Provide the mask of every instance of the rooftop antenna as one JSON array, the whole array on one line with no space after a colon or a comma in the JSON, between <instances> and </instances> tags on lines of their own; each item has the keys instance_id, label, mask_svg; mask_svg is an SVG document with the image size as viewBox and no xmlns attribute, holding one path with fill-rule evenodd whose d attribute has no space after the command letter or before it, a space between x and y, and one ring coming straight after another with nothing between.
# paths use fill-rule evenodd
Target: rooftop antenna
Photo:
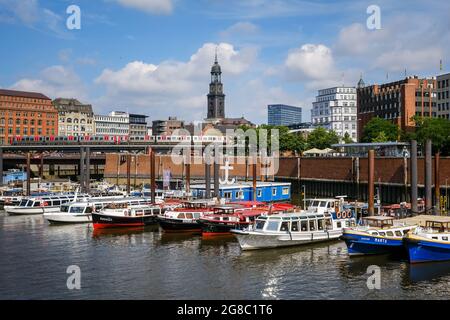
<instances>
[{"instance_id":1,"label":"rooftop antenna","mask_svg":"<svg viewBox=\"0 0 450 320\"><path fill-rule=\"evenodd\" d=\"M219 63L218 62L217 55L217 51L218 47L216 44L215 51L215 64Z\"/></svg>"},{"instance_id":2,"label":"rooftop antenna","mask_svg":"<svg viewBox=\"0 0 450 320\"><path fill-rule=\"evenodd\" d=\"M443 70L443 66L442 59L440 59L440 70L441 74Z\"/></svg>"},{"instance_id":3,"label":"rooftop antenna","mask_svg":"<svg viewBox=\"0 0 450 320\"><path fill-rule=\"evenodd\" d=\"M404 73L406 79L407 76L407 69L405 67Z\"/></svg>"},{"instance_id":4,"label":"rooftop antenna","mask_svg":"<svg viewBox=\"0 0 450 320\"><path fill-rule=\"evenodd\" d=\"M344 81L344 73L341 74L342 87L344 87L345 86Z\"/></svg>"}]
</instances>

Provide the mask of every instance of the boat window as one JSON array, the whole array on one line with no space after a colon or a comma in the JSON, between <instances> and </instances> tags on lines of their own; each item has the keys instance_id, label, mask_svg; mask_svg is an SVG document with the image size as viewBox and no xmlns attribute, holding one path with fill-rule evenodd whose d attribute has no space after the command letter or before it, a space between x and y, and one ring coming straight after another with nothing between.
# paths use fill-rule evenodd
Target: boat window
<instances>
[{"instance_id":1,"label":"boat window","mask_svg":"<svg viewBox=\"0 0 450 320\"><path fill-rule=\"evenodd\" d=\"M392 237L394 235L392 231L387 231L387 236L391 236Z\"/></svg>"},{"instance_id":2,"label":"boat window","mask_svg":"<svg viewBox=\"0 0 450 320\"><path fill-rule=\"evenodd\" d=\"M319 219L318 221L317 219L318 229L319 230L323 230L323 219Z\"/></svg>"},{"instance_id":3,"label":"boat window","mask_svg":"<svg viewBox=\"0 0 450 320\"><path fill-rule=\"evenodd\" d=\"M332 202L328 202L327 207L328 208L332 208L333 207L333 203Z\"/></svg>"},{"instance_id":4,"label":"boat window","mask_svg":"<svg viewBox=\"0 0 450 320\"><path fill-rule=\"evenodd\" d=\"M53 202L53 206L59 206L61 203L61 201L59 200L54 200Z\"/></svg>"},{"instance_id":5,"label":"boat window","mask_svg":"<svg viewBox=\"0 0 450 320\"><path fill-rule=\"evenodd\" d=\"M272 188L272 196L276 196L277 194L277 189L276 188Z\"/></svg>"},{"instance_id":6,"label":"boat window","mask_svg":"<svg viewBox=\"0 0 450 320\"><path fill-rule=\"evenodd\" d=\"M438 240L438 237L434 236L433 235L432 239L437 240Z\"/></svg>"},{"instance_id":7,"label":"boat window","mask_svg":"<svg viewBox=\"0 0 450 320\"><path fill-rule=\"evenodd\" d=\"M179 213L178 216L179 219L184 219L185 218L185 214L183 213Z\"/></svg>"},{"instance_id":8,"label":"boat window","mask_svg":"<svg viewBox=\"0 0 450 320\"><path fill-rule=\"evenodd\" d=\"M325 225L326 229L332 229L332 220L330 218L326 218L328 219L325 219Z\"/></svg>"},{"instance_id":9,"label":"boat window","mask_svg":"<svg viewBox=\"0 0 450 320\"><path fill-rule=\"evenodd\" d=\"M224 193L224 198L227 199L231 199L232 197L232 192L224 192L223 195Z\"/></svg>"},{"instance_id":10,"label":"boat window","mask_svg":"<svg viewBox=\"0 0 450 320\"><path fill-rule=\"evenodd\" d=\"M291 231L293 232L297 232L298 230L298 221L293 221L291 224Z\"/></svg>"},{"instance_id":11,"label":"boat window","mask_svg":"<svg viewBox=\"0 0 450 320\"><path fill-rule=\"evenodd\" d=\"M310 220L309 223L309 230L311 231L315 231L316 227L315 229L315 220Z\"/></svg>"},{"instance_id":12,"label":"boat window","mask_svg":"<svg viewBox=\"0 0 450 320\"><path fill-rule=\"evenodd\" d=\"M193 219L193 214L191 213L186 213L186 218L189 219Z\"/></svg>"},{"instance_id":13,"label":"boat window","mask_svg":"<svg viewBox=\"0 0 450 320\"><path fill-rule=\"evenodd\" d=\"M196 219L199 219L200 217L200 213L193 213L193 217Z\"/></svg>"},{"instance_id":14,"label":"boat window","mask_svg":"<svg viewBox=\"0 0 450 320\"><path fill-rule=\"evenodd\" d=\"M385 232L379 232L380 237L381 236L385 236L386 235Z\"/></svg>"},{"instance_id":15,"label":"boat window","mask_svg":"<svg viewBox=\"0 0 450 320\"><path fill-rule=\"evenodd\" d=\"M378 235L378 232L373 232L370 234L374 235Z\"/></svg>"},{"instance_id":16,"label":"boat window","mask_svg":"<svg viewBox=\"0 0 450 320\"><path fill-rule=\"evenodd\" d=\"M70 213L83 213L84 209L84 207L72 206L70 209Z\"/></svg>"},{"instance_id":17,"label":"boat window","mask_svg":"<svg viewBox=\"0 0 450 320\"><path fill-rule=\"evenodd\" d=\"M443 241L448 241L448 237L444 236L442 238Z\"/></svg>"},{"instance_id":18,"label":"boat window","mask_svg":"<svg viewBox=\"0 0 450 320\"><path fill-rule=\"evenodd\" d=\"M320 207L326 207L327 203L326 201L321 201L320 203Z\"/></svg>"},{"instance_id":19,"label":"boat window","mask_svg":"<svg viewBox=\"0 0 450 320\"><path fill-rule=\"evenodd\" d=\"M340 221L339 222L338 221L336 225L337 227L338 228L342 228L342 225Z\"/></svg>"},{"instance_id":20,"label":"boat window","mask_svg":"<svg viewBox=\"0 0 450 320\"><path fill-rule=\"evenodd\" d=\"M66 206L61 206L60 211L63 212L68 212L69 210L69 206L65 205Z\"/></svg>"},{"instance_id":21,"label":"boat window","mask_svg":"<svg viewBox=\"0 0 450 320\"><path fill-rule=\"evenodd\" d=\"M289 222L282 222L281 224L280 231L288 231L289 229Z\"/></svg>"},{"instance_id":22,"label":"boat window","mask_svg":"<svg viewBox=\"0 0 450 320\"><path fill-rule=\"evenodd\" d=\"M19 205L20 206L26 206L26 205L28 201L27 199L22 199Z\"/></svg>"},{"instance_id":23,"label":"boat window","mask_svg":"<svg viewBox=\"0 0 450 320\"><path fill-rule=\"evenodd\" d=\"M267 225L266 230L271 231L278 231L279 221L277 221L269 220Z\"/></svg>"},{"instance_id":24,"label":"boat window","mask_svg":"<svg viewBox=\"0 0 450 320\"><path fill-rule=\"evenodd\" d=\"M86 213L92 213L93 209L92 211L92 207L86 207L85 212Z\"/></svg>"},{"instance_id":25,"label":"boat window","mask_svg":"<svg viewBox=\"0 0 450 320\"><path fill-rule=\"evenodd\" d=\"M40 201L36 201L33 203L33 207L39 207L40 205Z\"/></svg>"},{"instance_id":26,"label":"boat window","mask_svg":"<svg viewBox=\"0 0 450 320\"><path fill-rule=\"evenodd\" d=\"M396 232L395 230L395 235L399 237L402 237L402 235L401 231L397 230Z\"/></svg>"},{"instance_id":27,"label":"boat window","mask_svg":"<svg viewBox=\"0 0 450 320\"><path fill-rule=\"evenodd\" d=\"M262 230L264 228L265 222L264 220L258 220L257 219L255 228L258 230Z\"/></svg>"},{"instance_id":28,"label":"boat window","mask_svg":"<svg viewBox=\"0 0 450 320\"><path fill-rule=\"evenodd\" d=\"M303 220L301 222L301 231L307 231L307 221Z\"/></svg>"}]
</instances>

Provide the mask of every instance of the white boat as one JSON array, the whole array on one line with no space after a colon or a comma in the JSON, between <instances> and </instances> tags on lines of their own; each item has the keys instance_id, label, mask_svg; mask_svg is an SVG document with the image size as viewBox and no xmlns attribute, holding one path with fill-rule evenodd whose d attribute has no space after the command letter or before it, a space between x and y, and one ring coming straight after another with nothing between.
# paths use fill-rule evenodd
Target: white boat
<instances>
[{"instance_id":1,"label":"white boat","mask_svg":"<svg viewBox=\"0 0 450 320\"><path fill-rule=\"evenodd\" d=\"M138 205L145 205L151 203L150 199L146 198L122 197L124 198L112 197L100 197L98 198L92 198L82 201L78 201L67 203L61 206L59 210L46 211L43 215L44 219L51 223L87 223L92 221L92 213L98 212L109 206L118 206L122 204L135 206Z\"/></svg>"},{"instance_id":2,"label":"white boat","mask_svg":"<svg viewBox=\"0 0 450 320\"><path fill-rule=\"evenodd\" d=\"M66 203L74 201L78 196L78 199L82 198L87 199L87 195L81 195L70 194L66 195L57 195L38 197L27 197L22 199L18 205L8 206L4 206L5 212L11 215L19 215L42 214L45 212L56 212L60 210L60 206Z\"/></svg>"},{"instance_id":3,"label":"white boat","mask_svg":"<svg viewBox=\"0 0 450 320\"><path fill-rule=\"evenodd\" d=\"M290 212L268 215L263 215L257 218L254 224L243 230L230 230L236 237L242 250L249 250L293 246L340 239L344 228L356 225L356 220L352 211L348 210L343 210L342 206L334 207L336 199L321 199L314 207L314 203L305 211ZM341 205L343 200L337 200Z\"/></svg>"}]
</instances>

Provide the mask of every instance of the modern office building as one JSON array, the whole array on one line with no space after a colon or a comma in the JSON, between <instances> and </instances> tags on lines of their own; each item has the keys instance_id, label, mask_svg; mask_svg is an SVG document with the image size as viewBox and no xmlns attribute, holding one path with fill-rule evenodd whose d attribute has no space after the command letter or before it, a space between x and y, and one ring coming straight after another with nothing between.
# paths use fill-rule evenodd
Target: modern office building
<instances>
[{"instance_id":1,"label":"modern office building","mask_svg":"<svg viewBox=\"0 0 450 320\"><path fill-rule=\"evenodd\" d=\"M354 141L358 140L357 124L356 93L356 88L354 87L340 86L319 90L312 108L311 115L313 125L323 127L329 130L334 130L339 136L344 137L347 132Z\"/></svg>"},{"instance_id":2,"label":"modern office building","mask_svg":"<svg viewBox=\"0 0 450 320\"><path fill-rule=\"evenodd\" d=\"M92 106L88 104L83 104L76 99L56 98L58 99L53 100L53 104L58 112L58 135L65 136L77 136L94 135L94 118Z\"/></svg>"},{"instance_id":3,"label":"modern office building","mask_svg":"<svg viewBox=\"0 0 450 320\"><path fill-rule=\"evenodd\" d=\"M437 96L437 116L441 118L450 119L450 84L449 86L450 78L450 73L438 75L436 80L437 84L436 92Z\"/></svg>"},{"instance_id":4,"label":"modern office building","mask_svg":"<svg viewBox=\"0 0 450 320\"><path fill-rule=\"evenodd\" d=\"M300 107L293 106L281 104L273 104L268 106L268 124L273 125L288 126L294 124L298 124L302 122L302 108Z\"/></svg>"},{"instance_id":5,"label":"modern office building","mask_svg":"<svg viewBox=\"0 0 450 320\"><path fill-rule=\"evenodd\" d=\"M58 134L58 113L56 109L53 105L51 99L40 93L0 89L0 144L6 144L12 136L16 136L45 135L49 136Z\"/></svg>"},{"instance_id":6,"label":"modern office building","mask_svg":"<svg viewBox=\"0 0 450 320\"><path fill-rule=\"evenodd\" d=\"M367 86L360 80L357 91L357 102L358 136L362 137L363 128L372 118L377 117L389 120L398 125L401 130L413 131L415 127L413 116L416 115L424 117L437 117L436 92L436 78L424 78L420 79L416 76L411 76L399 81L387 83L379 85L378 84Z\"/></svg>"},{"instance_id":7,"label":"modern office building","mask_svg":"<svg viewBox=\"0 0 450 320\"><path fill-rule=\"evenodd\" d=\"M98 135L128 136L129 136L129 127L130 129L129 120L129 114L125 112L118 111L114 111L106 115L94 115L95 127L95 134Z\"/></svg>"},{"instance_id":8,"label":"modern office building","mask_svg":"<svg viewBox=\"0 0 450 320\"><path fill-rule=\"evenodd\" d=\"M141 140L143 140L147 134L147 121L146 119L148 116L136 114L129 114L129 134L130 138Z\"/></svg>"},{"instance_id":9,"label":"modern office building","mask_svg":"<svg viewBox=\"0 0 450 320\"><path fill-rule=\"evenodd\" d=\"M184 128L184 121L180 120L179 120L175 117L170 117L166 120L156 120L152 121L152 134L156 136L160 135L164 135L166 136L171 135L173 134L175 130Z\"/></svg>"}]
</instances>

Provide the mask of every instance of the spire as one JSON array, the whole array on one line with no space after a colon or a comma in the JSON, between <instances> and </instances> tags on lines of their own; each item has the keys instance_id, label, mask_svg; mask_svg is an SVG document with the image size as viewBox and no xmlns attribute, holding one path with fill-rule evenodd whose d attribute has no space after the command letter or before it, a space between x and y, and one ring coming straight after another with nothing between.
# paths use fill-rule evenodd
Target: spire
<instances>
[{"instance_id":1,"label":"spire","mask_svg":"<svg viewBox=\"0 0 450 320\"><path fill-rule=\"evenodd\" d=\"M362 78L362 72L360 75L360 79L357 85L358 88L362 88L366 85L365 84Z\"/></svg>"},{"instance_id":2,"label":"spire","mask_svg":"<svg viewBox=\"0 0 450 320\"><path fill-rule=\"evenodd\" d=\"M216 46L215 49L215 59L214 63L217 64L218 64L217 53L218 46Z\"/></svg>"}]
</instances>

